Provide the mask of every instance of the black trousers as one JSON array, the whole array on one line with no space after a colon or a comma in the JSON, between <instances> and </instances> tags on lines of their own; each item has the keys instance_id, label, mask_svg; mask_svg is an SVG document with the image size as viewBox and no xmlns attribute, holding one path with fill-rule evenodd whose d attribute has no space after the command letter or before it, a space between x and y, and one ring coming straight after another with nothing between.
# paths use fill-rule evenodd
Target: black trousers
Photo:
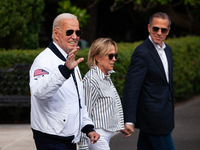
<instances>
[{"instance_id":1,"label":"black trousers","mask_svg":"<svg viewBox=\"0 0 200 150\"><path fill-rule=\"evenodd\" d=\"M76 150L76 144L72 143L63 143L55 144L49 143L45 143L35 140L35 143L37 150Z\"/></svg>"},{"instance_id":2,"label":"black trousers","mask_svg":"<svg viewBox=\"0 0 200 150\"><path fill-rule=\"evenodd\" d=\"M158 135L148 134L140 131L138 141L137 147L138 145L138 150L175 150L174 144L172 139L171 132L170 134Z\"/></svg>"}]
</instances>

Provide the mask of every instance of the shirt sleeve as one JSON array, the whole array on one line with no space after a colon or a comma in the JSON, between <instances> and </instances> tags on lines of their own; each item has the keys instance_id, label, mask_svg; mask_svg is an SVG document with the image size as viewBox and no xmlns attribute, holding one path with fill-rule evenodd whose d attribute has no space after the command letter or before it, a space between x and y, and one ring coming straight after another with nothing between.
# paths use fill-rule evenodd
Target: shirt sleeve
<instances>
[{"instance_id":1,"label":"shirt sleeve","mask_svg":"<svg viewBox=\"0 0 200 150\"><path fill-rule=\"evenodd\" d=\"M92 110L95 98L93 96L97 94L94 94L94 89L95 91L94 87L91 82L91 78L87 77L86 76L83 80L83 84L85 96L85 103L89 117L92 118L91 113L92 115ZM82 133L80 142L78 143L79 147L79 150L88 150L88 138L86 134L84 133Z\"/></svg>"}]
</instances>

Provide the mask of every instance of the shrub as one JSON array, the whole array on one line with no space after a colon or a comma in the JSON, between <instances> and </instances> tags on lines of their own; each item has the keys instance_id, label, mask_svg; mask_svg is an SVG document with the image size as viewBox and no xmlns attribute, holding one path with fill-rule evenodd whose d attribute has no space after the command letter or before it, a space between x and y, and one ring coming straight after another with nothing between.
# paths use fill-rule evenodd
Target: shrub
<instances>
[{"instance_id":1,"label":"shrub","mask_svg":"<svg viewBox=\"0 0 200 150\"><path fill-rule=\"evenodd\" d=\"M177 101L181 101L200 93L200 48L199 50L200 44L200 37L182 37L184 38L176 39L167 39L166 43L171 46L173 55L174 66L173 70L174 90L174 94Z\"/></svg>"},{"instance_id":2,"label":"shrub","mask_svg":"<svg viewBox=\"0 0 200 150\"><path fill-rule=\"evenodd\" d=\"M200 93L200 48L199 50L200 44L200 37L192 36L194 37L185 37L181 38L167 39L166 42L172 49L174 64L174 69L173 73L174 81L174 96L176 101L182 101L190 97ZM119 55L114 67L115 73L111 75L112 80L120 96L121 97L128 68L132 54L134 50L142 41L141 42L129 43L117 43L118 47L118 51ZM0 51L0 68L7 68L11 66L16 63L32 63L34 59L43 49L36 50L30 50L32 51L20 50ZM89 48L81 49L77 54L77 58L84 57L84 61L79 64L80 69L83 77L89 69L86 63L88 54Z\"/></svg>"},{"instance_id":3,"label":"shrub","mask_svg":"<svg viewBox=\"0 0 200 150\"><path fill-rule=\"evenodd\" d=\"M32 64L34 59L43 49L31 50L18 50L14 49L16 50L6 50L8 51L4 50L0 51L0 67L1 69L5 69L10 67L15 64L22 63L28 63Z\"/></svg>"},{"instance_id":4,"label":"shrub","mask_svg":"<svg viewBox=\"0 0 200 150\"><path fill-rule=\"evenodd\" d=\"M174 89L174 96L176 101L181 101L185 100L190 97L200 93L200 48L199 50L200 44L200 37L192 36L194 37L184 37L180 38L168 39L165 41L172 49L174 65L173 71ZM134 50L142 41L141 42L129 43L118 43L118 51L119 55L114 67L115 73L111 75L111 78L121 98L128 68L132 54ZM84 57L85 59L79 66L82 73L83 78L84 74L88 71L87 63L86 65L87 58L87 54L89 50L90 49L84 49L83 51L79 51L77 57Z\"/></svg>"}]
</instances>

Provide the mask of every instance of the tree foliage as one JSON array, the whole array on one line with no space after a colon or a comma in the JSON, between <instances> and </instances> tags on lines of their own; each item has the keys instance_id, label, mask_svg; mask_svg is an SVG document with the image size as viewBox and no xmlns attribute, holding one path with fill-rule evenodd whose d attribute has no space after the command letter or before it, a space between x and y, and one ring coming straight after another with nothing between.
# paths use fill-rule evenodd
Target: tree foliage
<instances>
[{"instance_id":1,"label":"tree foliage","mask_svg":"<svg viewBox=\"0 0 200 150\"><path fill-rule=\"evenodd\" d=\"M0 47L3 48L9 49L18 48L24 48L29 49L34 48L38 48L39 44L39 37L38 37L40 29L40 24L43 19L42 15L43 7L44 9L44 4L43 0L2 0L4 1L0 1L0 16L1 20L0 25L1 32L0 33Z\"/></svg>"},{"instance_id":2,"label":"tree foliage","mask_svg":"<svg viewBox=\"0 0 200 150\"><path fill-rule=\"evenodd\" d=\"M142 36L134 29L139 27L141 31L146 31L146 26L148 23L149 17L155 12L161 11L167 13L172 20L172 24L173 30L170 31L170 37L176 37L190 35L200 35L200 25L199 27L200 21L200 0L107 0L106 2L102 0L87 0L89 1L83 0L70 0L75 5L82 5L82 7L87 8L87 12L90 12L91 8L97 5L97 6L101 5L101 7L98 8L98 19L95 18L96 16L89 13L91 17L90 16L90 20L94 25L96 20L101 23L105 19L99 21L100 17L104 18L108 17L101 11L102 9L102 3L104 4L103 7L107 8L109 5L110 11L113 15L109 16L114 18L117 13L119 17L115 17L121 20L125 18L127 19L123 22L126 29L124 32L126 32L126 37L134 35ZM95 37L101 36L105 36L103 35L107 34L102 32L105 31L109 28L109 24L105 27L101 24L102 25L96 29L102 29L103 27L103 31L98 31L99 35ZM122 37L124 35L116 35L116 34L110 37L116 40L118 36ZM111 22L116 22L124 28L119 22L110 18L114 21ZM132 29L126 27L132 23ZM120 31L121 27L117 28L118 32L119 33L124 31ZM120 18L120 14L124 14L124 17ZM130 37L129 40L124 40L125 41L133 41ZM118 37L119 41L123 41L123 39L119 38ZM91 26L90 25L86 31L88 31ZM114 34L113 32L108 35ZM115 26L110 29L112 30ZM97 34L95 33L89 33L92 34ZM139 39L134 39L135 41ZM146 35L144 33L141 34ZM145 28L144 26L145 23Z\"/></svg>"},{"instance_id":3,"label":"tree foliage","mask_svg":"<svg viewBox=\"0 0 200 150\"><path fill-rule=\"evenodd\" d=\"M59 1L58 4L59 4L58 13L71 13L78 17L80 27L83 27L87 22L90 16L87 14L87 10L85 9L81 9L76 6L71 4L70 0L62 0L64 1Z\"/></svg>"},{"instance_id":4,"label":"tree foliage","mask_svg":"<svg viewBox=\"0 0 200 150\"><path fill-rule=\"evenodd\" d=\"M146 10L154 7L158 5L171 5L172 7L175 6L183 4L186 6L191 6L195 8L196 10L200 4L200 0L115 0L115 1L112 7L113 7L113 10L117 9L123 5L128 4L133 4L133 9L135 10L142 11L146 11Z\"/></svg>"}]
</instances>

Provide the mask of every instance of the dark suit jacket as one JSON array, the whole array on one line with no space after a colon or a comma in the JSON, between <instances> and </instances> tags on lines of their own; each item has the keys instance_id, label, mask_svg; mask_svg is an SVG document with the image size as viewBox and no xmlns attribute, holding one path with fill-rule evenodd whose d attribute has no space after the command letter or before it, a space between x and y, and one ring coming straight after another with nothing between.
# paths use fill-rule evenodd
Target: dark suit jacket
<instances>
[{"instance_id":1,"label":"dark suit jacket","mask_svg":"<svg viewBox=\"0 0 200 150\"><path fill-rule=\"evenodd\" d=\"M135 127L140 129L143 132L151 134L168 134L173 130L174 126L174 114L173 97L172 72L173 68L172 55L171 49L167 44L165 50L168 62L169 72L169 84L167 81L163 66L160 58L154 46L148 37L143 43L136 48L132 56L130 66L129 66L124 88L123 92L123 96L124 116L125 122L131 122L135 123Z\"/></svg>"}]
</instances>

